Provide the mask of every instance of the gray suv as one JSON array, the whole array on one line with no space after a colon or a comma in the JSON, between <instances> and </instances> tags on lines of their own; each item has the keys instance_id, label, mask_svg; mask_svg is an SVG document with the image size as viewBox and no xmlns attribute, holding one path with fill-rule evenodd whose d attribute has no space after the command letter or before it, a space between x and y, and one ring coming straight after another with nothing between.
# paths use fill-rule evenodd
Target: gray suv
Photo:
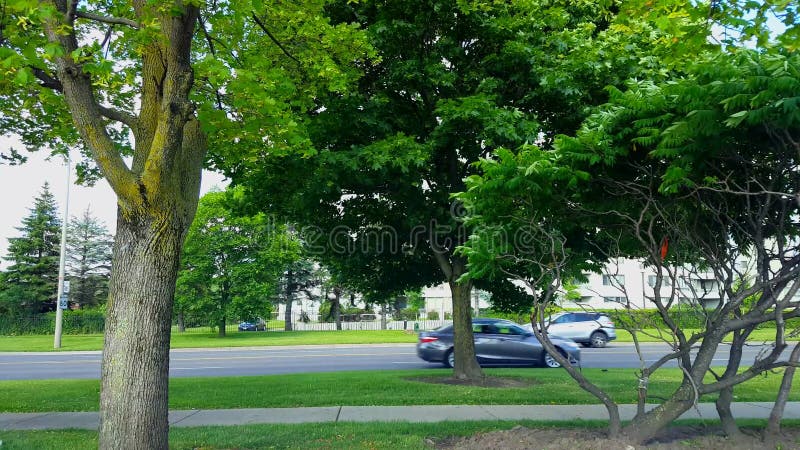
<instances>
[{"instance_id":1,"label":"gray suv","mask_svg":"<svg viewBox=\"0 0 800 450\"><path fill-rule=\"evenodd\" d=\"M557 336L571 339L586 346L598 348L605 347L608 342L617 338L613 321L606 314L590 312L561 312L548 317L545 321L549 335ZM527 330L532 330L531 324L522 325Z\"/></svg>"}]
</instances>

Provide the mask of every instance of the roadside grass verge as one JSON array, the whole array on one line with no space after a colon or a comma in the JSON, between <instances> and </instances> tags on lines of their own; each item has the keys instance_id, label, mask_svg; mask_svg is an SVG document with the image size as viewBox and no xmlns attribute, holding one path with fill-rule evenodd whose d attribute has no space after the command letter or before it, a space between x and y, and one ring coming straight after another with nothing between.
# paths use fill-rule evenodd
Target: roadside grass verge
<instances>
[{"instance_id":1,"label":"roadside grass verge","mask_svg":"<svg viewBox=\"0 0 800 450\"><path fill-rule=\"evenodd\" d=\"M220 337L215 333L172 333L171 348L207 348L261 346L315 345L346 344L411 343L416 342L416 335L398 330L363 331L359 330L341 330L343 331L233 332L224 337ZM21 335L19 336L0 336L0 351L21 351L30 352L53 351L53 335ZM99 334L91 335L63 335L61 351L102 350L103 336Z\"/></svg>"},{"instance_id":2,"label":"roadside grass verge","mask_svg":"<svg viewBox=\"0 0 800 450\"><path fill-rule=\"evenodd\" d=\"M309 331L231 332L225 337L220 337L215 333L172 333L171 348L208 348L231 347L350 344L409 343L415 343L417 338L416 334L399 330L344 330L340 331ZM62 349L53 350L53 335L44 335L0 336L0 352L18 352L75 351L102 350L103 336L98 333L88 335L63 335L62 340ZM750 341L755 343L774 339L774 330L762 329L753 332ZM610 344L632 342L631 334L618 328L618 339ZM659 342L661 341L640 333L640 342ZM689 335L695 330L688 329L684 331ZM651 334L655 334L655 330L646 330Z\"/></svg>"},{"instance_id":3,"label":"roadside grass verge","mask_svg":"<svg viewBox=\"0 0 800 450\"><path fill-rule=\"evenodd\" d=\"M510 377L529 382L528 386L516 388L490 388L419 382L414 378L449 377L453 371L446 369L342 372L236 377L170 378L169 409L277 408L283 407L400 405L597 404L597 400L583 390L562 370L531 368L486 369L487 376ZM22 381L0 381L0 412L94 411L98 409L100 384L98 380L26 380ZM636 403L638 381L634 369L583 369L587 377L609 393L617 403ZM775 399L782 375L777 372L751 380L735 388L735 401L771 401ZM654 403L669 396L680 382L682 375L679 369L665 368L651 376L649 384L650 401ZM800 387L791 391L790 400L800 401ZM700 399L705 402L715 401L716 396L708 395Z\"/></svg>"},{"instance_id":4,"label":"roadside grass verge","mask_svg":"<svg viewBox=\"0 0 800 450\"><path fill-rule=\"evenodd\" d=\"M438 442L450 438L510 429L519 424L529 428L592 429L604 428L607 424L603 421L538 422L530 421L493 421L487 422L393 423L365 423L305 424L225 426L186 428L173 428L170 432L170 449L223 449L240 448L259 449L263 448L278 449L292 448L359 449L429 449L426 439ZM70 430L58 431L0 431L3 450L88 450L97 448L97 433L93 431ZM677 421L675 425L716 426L717 421ZM764 428L766 421L737 421L741 426L756 429ZM783 426L787 428L800 428L800 421L784 421Z\"/></svg>"}]
</instances>

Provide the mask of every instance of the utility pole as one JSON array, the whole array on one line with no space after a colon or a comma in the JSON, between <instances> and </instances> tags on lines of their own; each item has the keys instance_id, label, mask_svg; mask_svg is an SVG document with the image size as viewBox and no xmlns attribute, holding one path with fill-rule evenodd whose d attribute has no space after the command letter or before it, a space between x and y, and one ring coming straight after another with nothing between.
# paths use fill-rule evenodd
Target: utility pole
<instances>
[{"instance_id":1,"label":"utility pole","mask_svg":"<svg viewBox=\"0 0 800 450\"><path fill-rule=\"evenodd\" d=\"M66 309L65 301L61 301L63 296L66 301L64 289L65 277L66 242L67 234L67 228L69 205L71 165L69 153L68 152L66 159L67 172L66 195L64 207L60 248L59 268L58 281L56 318L54 340L54 348L58 350L61 346L61 340L63 325L63 309Z\"/></svg>"}]
</instances>

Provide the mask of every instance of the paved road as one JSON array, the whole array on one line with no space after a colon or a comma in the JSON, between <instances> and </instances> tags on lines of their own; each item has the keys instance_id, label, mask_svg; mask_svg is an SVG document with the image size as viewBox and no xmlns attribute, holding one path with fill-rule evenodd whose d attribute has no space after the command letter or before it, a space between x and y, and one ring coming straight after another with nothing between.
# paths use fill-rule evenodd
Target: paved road
<instances>
[{"instance_id":1,"label":"paved road","mask_svg":"<svg viewBox=\"0 0 800 450\"><path fill-rule=\"evenodd\" d=\"M413 344L386 344L382 345L348 345L326 346L271 347L236 349L181 349L171 351L170 375L174 377L231 376L343 371L441 368L439 364L427 363L417 358ZM0 380L75 378L100 378L100 352L81 352L59 353L43 352L39 353L0 353ZM582 366L589 368L627 368L640 366L632 345L612 344L602 349L582 349ZM643 349L646 362L653 363L666 352L666 346L658 344L644 344ZM727 360L727 348L723 346L714 359L715 365L723 365ZM747 347L743 364L751 363L758 351L758 347Z\"/></svg>"}]
</instances>

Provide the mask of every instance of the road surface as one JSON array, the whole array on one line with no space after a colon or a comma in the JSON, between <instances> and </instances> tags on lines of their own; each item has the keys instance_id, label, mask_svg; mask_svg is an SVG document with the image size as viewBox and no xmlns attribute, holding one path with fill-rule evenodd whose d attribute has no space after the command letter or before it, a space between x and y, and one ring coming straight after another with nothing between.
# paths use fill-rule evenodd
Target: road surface
<instances>
[{"instance_id":1,"label":"road surface","mask_svg":"<svg viewBox=\"0 0 800 450\"><path fill-rule=\"evenodd\" d=\"M180 349L171 351L170 377L235 376L344 371L441 368L441 364L426 363L416 356L414 344L379 344L375 345L352 345L318 346L206 349ZM39 353L0 353L0 380L49 379L79 378L83 379L100 378L101 352L75 352L67 353L43 352ZM582 366L588 368L634 368L640 365L632 345L611 343L608 347L600 349L582 348ZM643 344L645 362L652 363L666 353L667 347L660 344ZM746 349L742 365L750 365L761 347L754 346ZM714 365L724 365L727 360L727 347L723 345L714 360Z\"/></svg>"}]
</instances>

